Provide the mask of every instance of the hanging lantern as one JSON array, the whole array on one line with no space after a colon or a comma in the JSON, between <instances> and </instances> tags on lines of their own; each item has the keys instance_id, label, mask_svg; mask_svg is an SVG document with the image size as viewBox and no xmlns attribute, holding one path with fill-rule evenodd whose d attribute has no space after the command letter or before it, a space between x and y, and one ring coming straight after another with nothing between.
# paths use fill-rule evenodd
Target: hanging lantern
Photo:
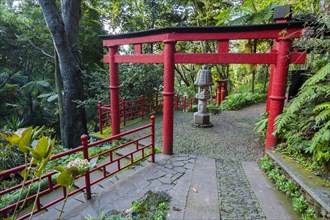
<instances>
[{"instance_id":1,"label":"hanging lantern","mask_svg":"<svg viewBox=\"0 0 330 220\"><path fill-rule=\"evenodd\" d=\"M194 125L198 127L210 127L214 126L210 122L210 118L209 114L206 113L206 108L208 99L210 99L212 95L212 87L213 83L211 71L208 69L206 65L203 65L202 69L198 73L195 81L194 84L198 86L198 92L196 96L198 100L198 112L194 113Z\"/></svg>"}]
</instances>

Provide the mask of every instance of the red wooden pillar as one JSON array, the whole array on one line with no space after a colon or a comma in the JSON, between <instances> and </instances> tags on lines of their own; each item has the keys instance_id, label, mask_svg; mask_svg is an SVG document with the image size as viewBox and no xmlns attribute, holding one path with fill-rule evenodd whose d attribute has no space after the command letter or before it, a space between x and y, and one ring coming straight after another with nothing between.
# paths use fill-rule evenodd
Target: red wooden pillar
<instances>
[{"instance_id":1,"label":"red wooden pillar","mask_svg":"<svg viewBox=\"0 0 330 220\"><path fill-rule=\"evenodd\" d=\"M280 39L277 43L278 54L276 67L273 76L272 81L271 94L269 98L269 113L267 133L266 140L266 148L268 148L276 146L278 141L278 137L273 135L274 129L274 121L277 116L282 113L285 97L286 83L289 64L290 58L290 52L292 40L288 39Z\"/></svg>"},{"instance_id":2,"label":"red wooden pillar","mask_svg":"<svg viewBox=\"0 0 330 220\"><path fill-rule=\"evenodd\" d=\"M100 133L101 135L103 131L103 127L102 112L102 108L101 110L102 104L100 100L98 103L98 107L99 121L99 125Z\"/></svg>"},{"instance_id":3,"label":"red wooden pillar","mask_svg":"<svg viewBox=\"0 0 330 220\"><path fill-rule=\"evenodd\" d=\"M173 154L173 118L174 114L173 110L174 88L174 57L175 47L176 41L168 39L164 41L164 55L163 59L164 65L164 81L163 102L164 106L163 113L163 154L169 155Z\"/></svg>"},{"instance_id":4,"label":"red wooden pillar","mask_svg":"<svg viewBox=\"0 0 330 220\"><path fill-rule=\"evenodd\" d=\"M221 82L219 81L217 81L216 94L216 106L220 105L221 103Z\"/></svg>"},{"instance_id":5,"label":"red wooden pillar","mask_svg":"<svg viewBox=\"0 0 330 220\"><path fill-rule=\"evenodd\" d=\"M119 87L118 70L118 64L114 62L114 57L117 52L117 46L113 46L109 47L109 74L110 84L109 89L110 87L111 112L112 136L116 135L120 133L120 114L119 91L120 85Z\"/></svg>"},{"instance_id":6,"label":"red wooden pillar","mask_svg":"<svg viewBox=\"0 0 330 220\"><path fill-rule=\"evenodd\" d=\"M277 64L271 64L270 69L270 75L269 79L268 92L266 104L266 112L269 112L269 107L270 99L269 97L271 96L271 92L273 81L273 77L275 73L276 65ZM273 47L271 51L272 52L277 52L277 43L275 39L274 42Z\"/></svg>"},{"instance_id":7,"label":"red wooden pillar","mask_svg":"<svg viewBox=\"0 0 330 220\"><path fill-rule=\"evenodd\" d=\"M221 84L221 101L224 101L227 94L226 93L226 81L222 81Z\"/></svg>"},{"instance_id":8,"label":"red wooden pillar","mask_svg":"<svg viewBox=\"0 0 330 220\"><path fill-rule=\"evenodd\" d=\"M83 148L83 155L84 159L88 160L89 162L88 147L88 135L84 134L81 136L81 140ZM85 176L86 195L86 199L89 200L91 199L91 190L90 175L89 171L86 171L84 176Z\"/></svg>"}]
</instances>

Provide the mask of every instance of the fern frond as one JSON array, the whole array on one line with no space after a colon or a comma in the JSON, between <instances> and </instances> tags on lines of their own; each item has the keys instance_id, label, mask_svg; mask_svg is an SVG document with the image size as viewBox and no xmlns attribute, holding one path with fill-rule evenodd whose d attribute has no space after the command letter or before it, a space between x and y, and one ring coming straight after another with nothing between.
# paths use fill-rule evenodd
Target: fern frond
<instances>
[{"instance_id":1,"label":"fern frond","mask_svg":"<svg viewBox=\"0 0 330 220\"><path fill-rule=\"evenodd\" d=\"M326 109L320 112L315 118L316 125L321 125L319 124L325 123L325 122L330 120L330 108L328 109Z\"/></svg>"},{"instance_id":2,"label":"fern frond","mask_svg":"<svg viewBox=\"0 0 330 220\"><path fill-rule=\"evenodd\" d=\"M322 111L326 109L330 109L330 102L325 102L323 103L322 103L316 106L313 111L315 113Z\"/></svg>"},{"instance_id":3,"label":"fern frond","mask_svg":"<svg viewBox=\"0 0 330 220\"><path fill-rule=\"evenodd\" d=\"M291 103L288 107L287 111L291 113L294 113L298 111L305 105L309 105L312 103L311 102L324 100L326 97L330 95L330 85L314 85L308 87L303 90L300 90L297 97L293 99Z\"/></svg>"},{"instance_id":4,"label":"fern frond","mask_svg":"<svg viewBox=\"0 0 330 220\"><path fill-rule=\"evenodd\" d=\"M262 118L262 119L255 123L255 127L254 130L257 134L260 134L264 136L266 132L268 124L268 118Z\"/></svg>"},{"instance_id":5,"label":"fern frond","mask_svg":"<svg viewBox=\"0 0 330 220\"><path fill-rule=\"evenodd\" d=\"M298 116L294 114L289 112L285 112L279 115L275 118L275 124L274 122L275 127L273 135L278 134L279 134L281 130L294 120L296 119L294 118Z\"/></svg>"},{"instance_id":6,"label":"fern frond","mask_svg":"<svg viewBox=\"0 0 330 220\"><path fill-rule=\"evenodd\" d=\"M301 90L307 89L305 88L309 86L315 85L320 82L325 80L328 79L328 78L330 74L330 63L328 63L318 71L315 75L310 78L302 85Z\"/></svg>"},{"instance_id":7,"label":"fern frond","mask_svg":"<svg viewBox=\"0 0 330 220\"><path fill-rule=\"evenodd\" d=\"M310 142L310 147L306 149L308 151L306 152L312 153L318 145L323 144L323 143L328 145L328 148L330 148L330 121L328 121L319 131L315 133L311 141ZM330 149L327 150L330 151Z\"/></svg>"}]
</instances>

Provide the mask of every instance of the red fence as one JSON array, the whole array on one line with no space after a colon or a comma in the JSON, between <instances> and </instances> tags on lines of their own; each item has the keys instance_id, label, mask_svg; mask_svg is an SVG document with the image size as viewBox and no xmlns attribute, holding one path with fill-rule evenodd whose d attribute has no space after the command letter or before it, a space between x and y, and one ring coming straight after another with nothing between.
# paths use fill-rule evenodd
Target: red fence
<instances>
[{"instance_id":1,"label":"red fence","mask_svg":"<svg viewBox=\"0 0 330 220\"><path fill-rule=\"evenodd\" d=\"M53 160L67 156L78 152L82 152L83 158L89 161L94 158L104 155L107 155L107 159L100 164L92 168L81 176L77 176L76 179L80 178L84 178L84 185L68 193L67 189L54 182L52 177L58 173L56 172L51 172L44 175L42 177L27 181L24 186L25 187L40 181L47 181L48 185L47 189L42 190L37 194L29 195L27 201L36 201L36 210L33 211L33 214L37 213L65 199L66 195L71 196L84 190L86 194L86 198L90 200L92 191L91 186L97 183L142 160L147 157L151 156L151 161L155 162L155 132L154 127L155 121L154 116L151 116L150 124L116 135L112 137L91 143L88 143L88 135L81 135L82 146L52 156L50 160ZM138 132L146 129L150 129L150 133L115 147L93 156L89 156L89 148L112 142L130 134ZM46 204L41 204L41 201L44 195L62 187L63 194L64 195ZM0 174L0 178L19 173L26 168L30 164L26 164L5 171ZM12 212L16 205L15 203L0 209L0 213L4 219ZM128 153L119 156L114 152L131 145L135 145L134 150ZM7 194L20 189L22 184L18 185L0 192L0 196ZM101 170L104 175L100 178L91 180L90 174L98 170ZM145 139L149 139L150 143L146 145L140 146L138 142ZM22 216L17 219L25 219L31 214L29 213ZM131 162L123 165L123 160L128 160ZM23 199L18 202L19 206L24 203ZM112 164L116 164L116 166L108 167Z\"/></svg>"},{"instance_id":2,"label":"red fence","mask_svg":"<svg viewBox=\"0 0 330 220\"><path fill-rule=\"evenodd\" d=\"M142 118L156 112L161 111L163 108L162 102L163 104L162 96L156 96L148 97L140 96L140 98L135 100L126 100L124 97L120 103L120 122L125 126L127 121L132 120L138 118ZM98 108L99 122L100 134L102 134L104 126L111 126L111 109L109 105L102 106L102 102L98 102ZM173 106L174 110L179 110L186 111L192 109L192 105L197 103L197 98L189 98L189 99L185 96L181 97L176 94L174 100Z\"/></svg>"}]
</instances>

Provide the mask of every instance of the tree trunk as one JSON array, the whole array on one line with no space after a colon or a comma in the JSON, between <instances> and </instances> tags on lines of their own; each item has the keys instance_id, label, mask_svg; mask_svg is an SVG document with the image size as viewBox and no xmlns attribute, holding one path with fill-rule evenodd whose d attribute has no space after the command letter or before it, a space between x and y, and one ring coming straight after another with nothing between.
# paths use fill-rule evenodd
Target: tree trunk
<instances>
[{"instance_id":1,"label":"tree trunk","mask_svg":"<svg viewBox=\"0 0 330 220\"><path fill-rule=\"evenodd\" d=\"M54 53L55 69L54 74L56 90L58 98L59 117L60 131L61 138L62 144L64 141L64 120L63 122L64 115L63 98L62 93L63 85L61 81L62 80L60 74L59 60L58 57L56 50L55 49Z\"/></svg>"},{"instance_id":2,"label":"tree trunk","mask_svg":"<svg viewBox=\"0 0 330 220\"><path fill-rule=\"evenodd\" d=\"M63 118L64 124L64 129L63 146L67 148L73 148L81 145L80 136L85 133L87 133L86 121L84 108L78 107L76 101L84 99L83 90L83 85L81 77L81 71L77 57L74 53L74 49L77 45L77 38L79 22L81 15L80 4L81 6L81 0L77 0L73 1L69 0L61 0L62 12L62 17L60 14L56 4L56 0L39 0L40 5L41 5L44 17L51 34L59 60L60 71L63 82L64 92L63 102L64 112Z\"/></svg>"}]
</instances>

